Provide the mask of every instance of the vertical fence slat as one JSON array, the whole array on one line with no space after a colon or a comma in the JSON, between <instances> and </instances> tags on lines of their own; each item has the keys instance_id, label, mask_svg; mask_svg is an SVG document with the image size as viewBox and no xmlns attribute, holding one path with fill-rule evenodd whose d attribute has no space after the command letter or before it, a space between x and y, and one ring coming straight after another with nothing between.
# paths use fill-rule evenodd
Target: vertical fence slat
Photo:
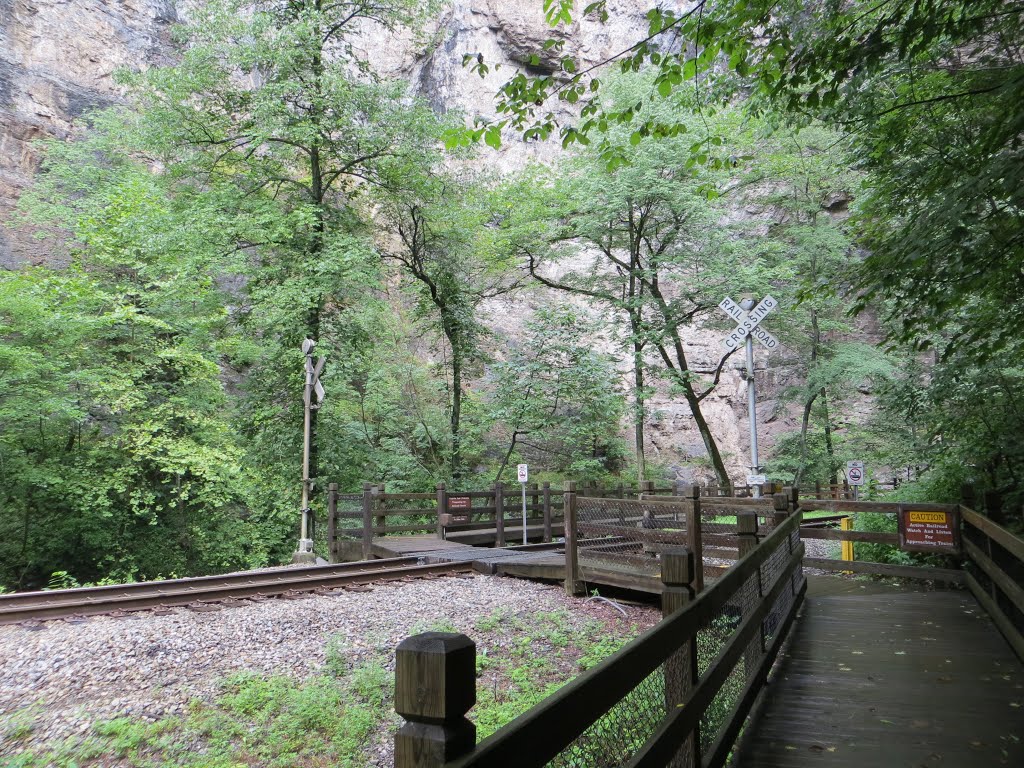
<instances>
[{"instance_id":1,"label":"vertical fence slat","mask_svg":"<svg viewBox=\"0 0 1024 768\"><path fill-rule=\"evenodd\" d=\"M437 502L437 519L436 534L439 539L444 539L445 533L443 522L444 516L447 512L447 500L446 485L443 481L436 484Z\"/></svg>"},{"instance_id":2,"label":"vertical fence slat","mask_svg":"<svg viewBox=\"0 0 1024 768\"><path fill-rule=\"evenodd\" d=\"M577 509L576 486L575 482L566 481L563 498L565 537L565 560L566 564L565 577L565 590L570 595L577 595L582 593L582 587L579 577L577 536Z\"/></svg>"},{"instance_id":3,"label":"vertical fence slat","mask_svg":"<svg viewBox=\"0 0 1024 768\"><path fill-rule=\"evenodd\" d=\"M543 519L543 543L549 543L552 541L552 520L551 493L550 482L544 482L542 487Z\"/></svg>"},{"instance_id":4,"label":"vertical fence slat","mask_svg":"<svg viewBox=\"0 0 1024 768\"><path fill-rule=\"evenodd\" d=\"M373 536L372 527L373 523L372 519L372 515L376 491L376 487L369 483L363 483L362 514L363 529L362 534L362 555L364 560L368 560L372 558L372 542Z\"/></svg>"},{"instance_id":5,"label":"vertical fence slat","mask_svg":"<svg viewBox=\"0 0 1024 768\"><path fill-rule=\"evenodd\" d=\"M505 547L505 535L504 524L505 520L504 499L504 489L501 481L494 484L495 527L496 531L496 536L495 547Z\"/></svg>"},{"instance_id":6,"label":"vertical fence slat","mask_svg":"<svg viewBox=\"0 0 1024 768\"><path fill-rule=\"evenodd\" d=\"M697 592L701 592L704 586L703 563L703 553L701 527L701 504L699 487L690 486L687 493L690 503L687 513L686 528L688 546L696 561L696 570L694 580L694 587Z\"/></svg>"},{"instance_id":7,"label":"vertical fence slat","mask_svg":"<svg viewBox=\"0 0 1024 768\"><path fill-rule=\"evenodd\" d=\"M337 529L337 507L338 483L331 483L328 485L327 508L327 534L328 554L330 562L335 563L339 561Z\"/></svg>"}]
</instances>

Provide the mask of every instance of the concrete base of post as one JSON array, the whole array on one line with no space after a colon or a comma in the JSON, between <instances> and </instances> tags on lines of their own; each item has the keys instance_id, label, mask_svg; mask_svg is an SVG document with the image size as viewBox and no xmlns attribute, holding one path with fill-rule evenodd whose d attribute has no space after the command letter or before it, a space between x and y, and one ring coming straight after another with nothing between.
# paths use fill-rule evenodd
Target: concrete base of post
<instances>
[{"instance_id":1,"label":"concrete base of post","mask_svg":"<svg viewBox=\"0 0 1024 768\"><path fill-rule=\"evenodd\" d=\"M316 564L317 559L313 547L313 541L310 539L300 539L298 550L293 555L292 564Z\"/></svg>"}]
</instances>

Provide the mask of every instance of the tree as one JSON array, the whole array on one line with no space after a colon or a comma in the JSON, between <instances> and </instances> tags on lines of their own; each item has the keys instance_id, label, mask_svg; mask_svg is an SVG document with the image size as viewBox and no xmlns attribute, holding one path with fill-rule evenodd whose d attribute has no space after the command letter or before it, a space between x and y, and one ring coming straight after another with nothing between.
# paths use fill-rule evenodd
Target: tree
<instances>
[{"instance_id":1,"label":"tree","mask_svg":"<svg viewBox=\"0 0 1024 768\"><path fill-rule=\"evenodd\" d=\"M499 481L514 456L535 460L543 469L581 478L596 478L616 470L623 456L617 435L624 403L616 385L617 375L609 359L594 352L585 335L592 330L578 313L566 307L538 310L524 327L524 339L505 362L494 365L489 374L489 390L485 405L488 419L507 444L495 474L495 482Z\"/></svg>"},{"instance_id":2,"label":"tree","mask_svg":"<svg viewBox=\"0 0 1024 768\"><path fill-rule=\"evenodd\" d=\"M762 0L734 3L701 0L683 11L651 6L646 36L601 64L586 70L571 55L560 58L560 71L534 76L518 72L498 93L499 120L450 137L453 144L484 136L498 144L502 128L515 129L529 140L559 134L564 145L597 137L599 152L612 165L622 161L620 149L606 137L610 126L631 122L639 139L677 136L682 125L661 119L652 102L685 87L701 94L702 109L710 113L734 93L751 97L745 100L755 110L780 109L798 123L815 117L853 134L855 157L878 181L862 200L869 253L858 275L862 306L885 299L895 339L928 343L954 313L963 320L953 342L984 356L1004 348L1022 319L1016 311L1001 312L1020 291L1019 263L1024 245L1021 145L1024 105L1018 96L1024 77L1020 0L900 0L846 3ZM622 70L650 69L655 75L655 90L649 97L625 103L604 99L604 66L617 62ZM575 5L569 0L543 0L551 25L571 23ZM726 161L710 141L692 146L693 159L717 166ZM579 106L580 120L559 122L550 103L554 98ZM582 9L607 23L610 13L605 0L597 0ZM466 59L483 72L488 67L481 56ZM559 51L565 40L549 40L545 46Z\"/></svg>"},{"instance_id":3,"label":"tree","mask_svg":"<svg viewBox=\"0 0 1024 768\"><path fill-rule=\"evenodd\" d=\"M473 366L486 358L481 343L488 333L476 317L480 303L512 291L520 281L513 276L505 254L496 249L488 229L490 195L483 186L468 179L421 171L406 175L404 189L388 196L381 209L381 218L388 230L398 236L380 246L383 255L398 266L411 279L420 317L427 320L428 327L438 328L445 343L441 351L446 363L449 396L450 480L457 484L464 476L461 427L465 381Z\"/></svg>"},{"instance_id":4,"label":"tree","mask_svg":"<svg viewBox=\"0 0 1024 768\"><path fill-rule=\"evenodd\" d=\"M629 325L622 342L629 347L634 377L634 436L638 465L643 463L643 424L648 372L663 378L686 400L719 483L730 484L729 475L701 406L719 382L728 355L723 355L709 378L694 372L686 351L684 332L713 317L723 295L754 289L764 293L774 274L766 264L737 257L743 242L720 223L727 209L712 202L728 178L688 161L693 141L701 142L708 130L728 130L735 137L730 149L737 158L745 154L753 138L742 129L735 113L721 113L711 129L684 101L660 104L663 119L686 127L687 138L678 137L644 145L635 139L635 124L609 127L608 140L625 161L610 168L597 153L582 152L577 161L553 177L527 184L539 190L542 200L535 208L541 216L555 217L555 224L528 227L536 236L520 245L529 272L543 286L601 302L613 311L613 323L624 318ZM613 92L618 98L631 101L652 85L649 79L636 75L616 81ZM553 278L548 266L569 260L582 265Z\"/></svg>"},{"instance_id":5,"label":"tree","mask_svg":"<svg viewBox=\"0 0 1024 768\"><path fill-rule=\"evenodd\" d=\"M255 465L271 471L272 502L284 512L284 496L294 474L278 457L299 454L295 426L301 405L298 349L303 338L313 338L333 363L355 353L354 346L372 342L359 308L377 282L377 266L363 201L369 189L397 185L408 166L430 166L438 127L431 111L408 98L403 84L379 82L351 46L352 34L370 24L390 29L411 19L412 2L355 0L327 3L320 0L214 0L201 6L183 31L184 47L179 64L125 77L140 112L144 146L180 183L193 185L226 219L235 257L223 270L243 277L246 300L235 315L249 342L234 362L245 380L244 434L253 441ZM316 445L324 442L316 418L313 424ZM318 475L315 453L310 474Z\"/></svg>"},{"instance_id":6,"label":"tree","mask_svg":"<svg viewBox=\"0 0 1024 768\"><path fill-rule=\"evenodd\" d=\"M35 268L3 273L0 284L0 524L4 584L43 587L51 570L64 570L80 581L198 574L262 564L267 560L262 520L243 521L246 480L239 468L241 449L230 420L218 359L228 331L222 295L207 271L219 245L216 228L205 230L193 220L190 202L167 195L169 181L110 148L100 134L80 143L50 143L39 183L21 199L27 218L73 234L72 263L67 269Z\"/></svg>"}]
</instances>

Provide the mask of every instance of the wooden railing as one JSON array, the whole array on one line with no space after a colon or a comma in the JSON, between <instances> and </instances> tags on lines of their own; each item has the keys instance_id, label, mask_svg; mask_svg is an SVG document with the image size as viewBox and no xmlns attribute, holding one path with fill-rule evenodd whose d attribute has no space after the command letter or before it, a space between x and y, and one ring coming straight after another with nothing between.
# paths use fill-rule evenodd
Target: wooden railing
<instances>
[{"instance_id":1,"label":"wooden railing","mask_svg":"<svg viewBox=\"0 0 1024 768\"><path fill-rule=\"evenodd\" d=\"M966 507L961 507L963 523L963 545L965 557L969 565L966 575L966 584L1006 638L1020 659L1024 662L1024 541L991 520Z\"/></svg>"},{"instance_id":2,"label":"wooden railing","mask_svg":"<svg viewBox=\"0 0 1024 768\"><path fill-rule=\"evenodd\" d=\"M396 709L407 721L395 738L395 765L401 768L537 768L548 765L619 765L640 768L687 765L714 768L723 765L789 630L807 586L800 569L804 549L798 538L800 516L796 513L778 525L758 544L756 517L749 515L744 530L750 539L747 555L708 589L696 595L694 586L699 564L687 549L663 553L662 579L666 582L663 621L479 744L474 744L476 731L465 715L475 702L475 646L466 636L431 632L402 642L396 656Z\"/></svg>"},{"instance_id":3,"label":"wooden railing","mask_svg":"<svg viewBox=\"0 0 1024 768\"><path fill-rule=\"evenodd\" d=\"M340 494L337 484L329 484L327 496L328 515L327 538L332 561L372 558L372 542L375 537L397 534L416 534L435 533L439 538L484 529L494 529L496 546L505 546L510 538L507 528L518 528L516 536L521 536L523 510L521 485L496 484L488 489L472 491L450 490L441 482L432 493L388 493L382 485L365 483L360 494ZM531 537L547 543L563 533L564 497L570 490L584 497L631 499L644 495L668 495L691 486L659 486L650 480L634 485L600 486L589 484L578 486L569 480L563 488L553 487L551 483L532 484L527 487L526 521Z\"/></svg>"},{"instance_id":4,"label":"wooden railing","mask_svg":"<svg viewBox=\"0 0 1024 768\"><path fill-rule=\"evenodd\" d=\"M892 528L897 529L900 516L907 510L918 512L934 512L950 516L950 525L955 532L959 530L960 506L955 504L897 503L820 499L799 499L801 513L825 512L878 515L892 520ZM815 557L805 558L804 566L822 570L839 571L931 580L962 584L964 579L963 572L956 567L947 568L930 565L910 565L864 560L859 557L853 561ZM897 531L865 531L802 527L801 539L878 544L900 548L903 543ZM956 566L959 560L959 541L953 549L936 547L935 554L949 554L949 565Z\"/></svg>"}]
</instances>

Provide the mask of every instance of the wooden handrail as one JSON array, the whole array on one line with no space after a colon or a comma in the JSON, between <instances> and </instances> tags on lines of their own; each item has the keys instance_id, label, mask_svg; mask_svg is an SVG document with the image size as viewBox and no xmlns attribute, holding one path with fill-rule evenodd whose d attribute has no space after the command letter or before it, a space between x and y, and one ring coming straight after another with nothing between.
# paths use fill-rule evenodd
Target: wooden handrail
<instances>
[{"instance_id":1,"label":"wooden handrail","mask_svg":"<svg viewBox=\"0 0 1024 768\"><path fill-rule=\"evenodd\" d=\"M973 573L967 572L966 581L968 587L1010 644L1020 659L1024 662L1024 633L1019 626L1006 615L999 599L1000 595L1024 615L1024 587L1002 568L993 556L992 547L993 543L999 546L1020 564L1024 565L1024 540L1011 533L990 519L961 504L960 511L964 525L972 527L985 537L986 548L980 547L967 536L963 537L964 554L989 581L989 590L985 590Z\"/></svg>"},{"instance_id":2,"label":"wooden handrail","mask_svg":"<svg viewBox=\"0 0 1024 768\"><path fill-rule=\"evenodd\" d=\"M444 768L527 768L545 765L680 649L680 645L706 625L726 606L779 547L788 547L790 536L799 529L800 515L796 513L774 529L761 544L739 561L710 588L655 627L640 636L483 741L469 755L446 764ZM789 587L802 559L802 546L798 545L757 609L747 618L719 656L719 662L729 668L711 668L699 683L686 705L671 716L672 732L677 734L683 726L696 722L726 679L759 625L783 590Z\"/></svg>"}]
</instances>

